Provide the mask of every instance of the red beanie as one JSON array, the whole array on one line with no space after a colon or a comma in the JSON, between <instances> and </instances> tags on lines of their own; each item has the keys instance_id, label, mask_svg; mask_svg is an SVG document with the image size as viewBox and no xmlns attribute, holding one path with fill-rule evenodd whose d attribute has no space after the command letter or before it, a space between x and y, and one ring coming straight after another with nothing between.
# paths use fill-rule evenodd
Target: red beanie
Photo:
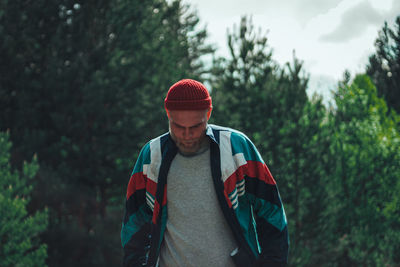
<instances>
[{"instance_id":1,"label":"red beanie","mask_svg":"<svg viewBox=\"0 0 400 267\"><path fill-rule=\"evenodd\" d=\"M208 91L205 86L201 83L197 81L190 79L184 79L179 81L171 86L164 101L164 105L167 110L204 110L208 109L212 107L212 101Z\"/></svg>"}]
</instances>

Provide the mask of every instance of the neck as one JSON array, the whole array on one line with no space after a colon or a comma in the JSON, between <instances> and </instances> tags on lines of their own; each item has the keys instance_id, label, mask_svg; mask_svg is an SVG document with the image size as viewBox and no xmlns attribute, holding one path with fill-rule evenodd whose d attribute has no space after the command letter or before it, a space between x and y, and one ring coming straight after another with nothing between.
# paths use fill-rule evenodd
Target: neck
<instances>
[{"instance_id":1,"label":"neck","mask_svg":"<svg viewBox=\"0 0 400 267\"><path fill-rule=\"evenodd\" d=\"M178 152L183 156L187 157L191 157L199 155L203 153L209 149L209 143L210 141L208 137L205 137L201 143L200 147L199 148L196 152L192 152L190 153L182 151L179 150Z\"/></svg>"}]
</instances>

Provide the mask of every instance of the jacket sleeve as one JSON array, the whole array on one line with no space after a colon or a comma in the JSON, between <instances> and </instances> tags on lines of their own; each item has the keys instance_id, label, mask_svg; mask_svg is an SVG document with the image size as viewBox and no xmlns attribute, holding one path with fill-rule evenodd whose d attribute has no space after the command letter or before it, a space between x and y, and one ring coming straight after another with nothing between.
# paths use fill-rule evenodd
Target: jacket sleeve
<instances>
[{"instance_id":1,"label":"jacket sleeve","mask_svg":"<svg viewBox=\"0 0 400 267\"><path fill-rule=\"evenodd\" d=\"M150 162L150 150L148 144L143 147L140 153L129 181L127 190L125 208L125 214L123 220L121 234L122 247L124 251L123 266L130 267L137 266L141 266L147 262L147 253L149 249L152 212L147 203L146 202L146 185L147 179L142 167Z\"/></svg>"},{"instance_id":2,"label":"jacket sleeve","mask_svg":"<svg viewBox=\"0 0 400 267\"><path fill-rule=\"evenodd\" d=\"M277 185L267 166L264 162L256 148L250 140L244 136L242 140L245 144L244 154L247 162L245 170L246 188L246 192L252 206L256 223L256 228L259 244L261 249L261 253L257 261L256 266L286 266L288 256L289 242L286 217L283 205L280 196Z\"/></svg>"}]
</instances>

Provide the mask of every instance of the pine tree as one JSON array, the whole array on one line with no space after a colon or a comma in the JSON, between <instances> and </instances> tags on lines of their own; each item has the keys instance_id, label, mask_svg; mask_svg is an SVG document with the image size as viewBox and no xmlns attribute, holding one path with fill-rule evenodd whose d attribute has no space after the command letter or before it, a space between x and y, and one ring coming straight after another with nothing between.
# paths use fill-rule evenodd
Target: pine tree
<instances>
[{"instance_id":1,"label":"pine tree","mask_svg":"<svg viewBox=\"0 0 400 267\"><path fill-rule=\"evenodd\" d=\"M39 236L46 228L47 224L47 212L43 211L32 214L28 212L27 206L30 201L30 195L33 188L32 181L36 174L39 168L36 157L29 163L24 163L22 171L13 171L10 164L10 154L11 144L9 141L9 134L0 132L0 231L0 238L1 242L0 251L0 266L8 267L21 266L45 266L45 262L47 255L47 246L41 243Z\"/></svg>"},{"instance_id":2,"label":"pine tree","mask_svg":"<svg viewBox=\"0 0 400 267\"><path fill-rule=\"evenodd\" d=\"M366 72L372 79L378 90L378 95L386 100L389 109L393 109L398 113L400 113L400 15L396 20L394 27L390 29L386 21L375 42L376 52L370 56Z\"/></svg>"},{"instance_id":3,"label":"pine tree","mask_svg":"<svg viewBox=\"0 0 400 267\"><path fill-rule=\"evenodd\" d=\"M396 198L399 194L400 156L400 136L395 126L399 123L399 116L394 114L387 116L387 106L384 100L378 97L376 88L367 75L357 75L353 82L341 84L335 96L337 109L331 113L331 122L334 130L331 151L332 162L334 167L328 178L329 192L329 206L327 207L329 224L326 239L330 240L329 257L333 266L395 266L399 259L397 253L400 235L399 228L399 220L394 218L392 212L398 212L398 205L395 209Z\"/></svg>"},{"instance_id":4,"label":"pine tree","mask_svg":"<svg viewBox=\"0 0 400 267\"><path fill-rule=\"evenodd\" d=\"M0 57L5 64L0 65L0 130L10 129L14 145L12 165L19 166L22 161L36 153L41 167L37 177L39 188L33 191L32 209L49 208L49 226L42 238L48 245L48 264L52 266L72 266L78 262L85 266L120 266L122 252L119 237L125 192L133 162L144 142L168 130L162 101L169 86L178 79L190 77L201 79L205 70L200 56L213 51L205 42L208 33L198 26L199 20L197 15L179 1L148 0L144 1L119 0L107 1L52 1L0 0Z\"/></svg>"},{"instance_id":5,"label":"pine tree","mask_svg":"<svg viewBox=\"0 0 400 267\"><path fill-rule=\"evenodd\" d=\"M325 189L324 185L328 161L325 153L329 148L329 131L323 122L326 118L326 110L318 96L309 102L306 92L308 79L304 72L302 62L294 56L292 63L287 63L282 67L272 60L272 52L268 45L267 39L260 31L255 33L253 24L249 18L243 17L238 27L228 34L228 45L230 49L230 59L216 59L214 67L214 76L212 82L212 93L214 109L213 113L214 119L217 123L244 131L255 143L278 183L287 214L291 243L291 251L289 259L289 266L309 266L313 263L317 263L319 259L312 259L317 254L322 252L321 240L317 236L323 229L325 221L321 218L325 207Z\"/></svg>"},{"instance_id":6,"label":"pine tree","mask_svg":"<svg viewBox=\"0 0 400 267\"><path fill-rule=\"evenodd\" d=\"M228 34L228 45L230 52L230 58L226 60L221 58L217 59L214 63L214 81L212 81L212 90L213 98L215 102L214 119L220 123L247 132L250 136L261 128L261 112L257 112L262 106L256 104L264 101L267 97L268 88L273 88L276 79L273 73L277 71L277 65L271 58L272 54L271 50L268 46L267 39L260 30L256 33L250 17L242 17L239 27L234 26L233 31ZM253 115L252 118L248 118L249 113Z\"/></svg>"}]
</instances>

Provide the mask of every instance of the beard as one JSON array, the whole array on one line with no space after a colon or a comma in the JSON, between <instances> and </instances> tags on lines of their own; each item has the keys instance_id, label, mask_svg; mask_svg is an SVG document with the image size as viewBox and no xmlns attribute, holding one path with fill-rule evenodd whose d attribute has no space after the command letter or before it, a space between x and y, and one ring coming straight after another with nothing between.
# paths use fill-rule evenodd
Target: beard
<instances>
[{"instance_id":1,"label":"beard","mask_svg":"<svg viewBox=\"0 0 400 267\"><path fill-rule=\"evenodd\" d=\"M205 135L197 139L189 140L182 140L178 138L171 132L170 133L172 138L178 148L179 151L182 155L189 156L197 154L201 149L203 147L206 140L206 136Z\"/></svg>"},{"instance_id":2,"label":"beard","mask_svg":"<svg viewBox=\"0 0 400 267\"><path fill-rule=\"evenodd\" d=\"M195 142L193 143L188 145L188 144L179 143L178 146L179 149L182 154L187 155L192 155L197 153L200 149L200 144L199 142Z\"/></svg>"},{"instance_id":3,"label":"beard","mask_svg":"<svg viewBox=\"0 0 400 267\"><path fill-rule=\"evenodd\" d=\"M175 140L175 142L179 150L179 152L183 154L184 155L193 155L197 153L200 150L202 141L198 140L189 141L183 141Z\"/></svg>"}]
</instances>

